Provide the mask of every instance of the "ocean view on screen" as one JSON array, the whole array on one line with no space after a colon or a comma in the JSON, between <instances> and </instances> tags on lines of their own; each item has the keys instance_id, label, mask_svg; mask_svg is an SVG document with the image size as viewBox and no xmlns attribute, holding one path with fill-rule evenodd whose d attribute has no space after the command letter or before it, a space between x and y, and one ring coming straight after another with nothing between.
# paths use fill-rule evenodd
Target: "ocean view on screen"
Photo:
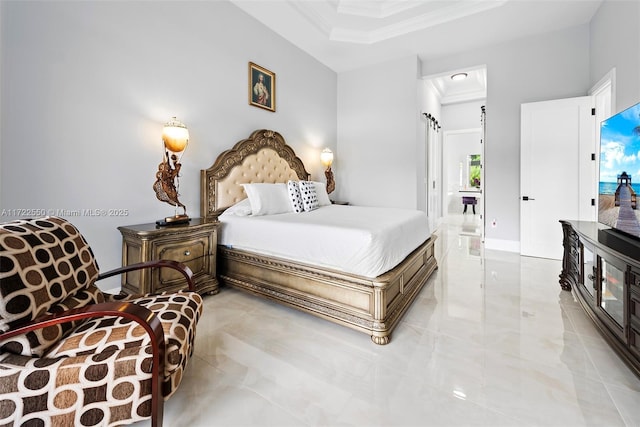
<instances>
[{"instance_id":1,"label":"ocean view on screen","mask_svg":"<svg viewBox=\"0 0 640 427\"><path fill-rule=\"evenodd\" d=\"M640 211L635 197L640 193L640 103L621 112L602 122L600 144L600 172L598 204L598 221L611 227L640 238Z\"/></svg>"},{"instance_id":2,"label":"ocean view on screen","mask_svg":"<svg viewBox=\"0 0 640 427\"><path fill-rule=\"evenodd\" d=\"M614 195L618 186L617 182L599 182L599 194L604 195ZM632 187L636 194L640 194L640 183L632 183Z\"/></svg>"}]
</instances>

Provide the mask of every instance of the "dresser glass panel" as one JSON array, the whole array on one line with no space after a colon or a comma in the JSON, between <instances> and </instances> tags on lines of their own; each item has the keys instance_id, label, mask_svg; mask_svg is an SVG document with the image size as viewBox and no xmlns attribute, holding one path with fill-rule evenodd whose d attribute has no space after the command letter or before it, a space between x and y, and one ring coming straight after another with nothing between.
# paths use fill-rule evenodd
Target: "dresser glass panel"
<instances>
[{"instance_id":1,"label":"dresser glass panel","mask_svg":"<svg viewBox=\"0 0 640 427\"><path fill-rule=\"evenodd\" d=\"M602 278L601 307L606 312L620 325L624 325L624 271L609 263L603 258L601 258Z\"/></svg>"}]
</instances>

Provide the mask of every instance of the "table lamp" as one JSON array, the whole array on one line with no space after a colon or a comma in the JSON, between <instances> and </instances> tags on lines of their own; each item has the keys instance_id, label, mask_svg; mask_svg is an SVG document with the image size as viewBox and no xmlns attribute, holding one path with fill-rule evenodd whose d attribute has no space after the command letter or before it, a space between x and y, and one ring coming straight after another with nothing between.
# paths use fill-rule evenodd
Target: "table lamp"
<instances>
[{"instance_id":1,"label":"table lamp","mask_svg":"<svg viewBox=\"0 0 640 427\"><path fill-rule=\"evenodd\" d=\"M175 207L175 214L155 222L160 226L180 224L189 222L189 218L187 214L185 205L180 202L178 198L179 192L179 174L181 167L180 161L189 141L189 133L187 127L174 117L169 122L164 125L162 134L163 152L163 160L158 166L158 171L156 174L156 180L153 186L158 200L165 202ZM184 213L178 214L178 207L182 207Z\"/></svg>"}]
</instances>

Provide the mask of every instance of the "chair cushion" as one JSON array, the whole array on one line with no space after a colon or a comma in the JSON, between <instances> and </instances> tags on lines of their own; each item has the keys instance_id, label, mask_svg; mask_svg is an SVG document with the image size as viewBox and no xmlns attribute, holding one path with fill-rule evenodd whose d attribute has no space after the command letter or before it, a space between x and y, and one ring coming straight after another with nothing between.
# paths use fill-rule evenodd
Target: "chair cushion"
<instances>
[{"instance_id":1,"label":"chair cushion","mask_svg":"<svg viewBox=\"0 0 640 427\"><path fill-rule=\"evenodd\" d=\"M167 398L177 389L188 361L193 352L196 325L202 313L202 297L194 292L179 291L175 293L126 297L119 296L114 298L119 301L125 301L146 307L158 316L163 327L166 345L166 357L163 387L163 395ZM46 357L51 358L113 352L125 348L150 346L151 341L144 328L137 323L120 317L106 316L88 320L47 352ZM105 294L108 302L110 297Z\"/></svg>"},{"instance_id":2,"label":"chair cushion","mask_svg":"<svg viewBox=\"0 0 640 427\"><path fill-rule=\"evenodd\" d=\"M0 425L105 426L116 426L143 420L151 415L151 369L152 361L151 346L129 348L96 354L51 358L35 358L7 353L0 355Z\"/></svg>"},{"instance_id":3,"label":"chair cushion","mask_svg":"<svg viewBox=\"0 0 640 427\"><path fill-rule=\"evenodd\" d=\"M26 219L0 224L0 280L3 284L0 288L0 331L5 331L25 323L49 311L53 305L82 290L87 288L95 282L99 272L92 250L76 227L62 218L46 217L39 219Z\"/></svg>"},{"instance_id":4,"label":"chair cushion","mask_svg":"<svg viewBox=\"0 0 640 427\"><path fill-rule=\"evenodd\" d=\"M50 326L23 334L4 341L0 340L0 348L3 352L7 351L13 353L27 356L42 357L50 347L54 345L68 333L84 322L86 320L79 320ZM51 308L46 314L53 314L93 304L100 303L105 301L103 294L95 285L91 285L87 289L83 289L75 294L71 295Z\"/></svg>"}]
</instances>

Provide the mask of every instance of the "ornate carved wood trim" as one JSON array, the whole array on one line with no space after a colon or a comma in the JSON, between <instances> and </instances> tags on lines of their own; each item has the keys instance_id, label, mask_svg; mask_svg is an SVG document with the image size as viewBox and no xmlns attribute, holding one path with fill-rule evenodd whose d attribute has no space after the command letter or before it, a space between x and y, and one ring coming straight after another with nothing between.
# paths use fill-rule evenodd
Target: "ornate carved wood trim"
<instances>
[{"instance_id":1,"label":"ornate carved wood trim","mask_svg":"<svg viewBox=\"0 0 640 427\"><path fill-rule=\"evenodd\" d=\"M577 286L579 280L580 270L580 263L579 240L577 234L573 229L570 223L561 220L563 235L563 251L562 270L559 278L559 282L563 290L571 291L572 286Z\"/></svg>"},{"instance_id":2,"label":"ornate carved wood trim","mask_svg":"<svg viewBox=\"0 0 640 427\"><path fill-rule=\"evenodd\" d=\"M228 176L235 167L241 166L247 157L264 149L270 149L275 151L279 157L286 161L290 168L295 171L300 180L306 180L309 176L301 159L297 157L294 151L286 142L280 133L272 130L262 129L253 132L249 137L236 143L232 149L227 150L220 154L211 167L201 171L201 217L206 220L213 220L228 206L220 206L216 192L217 188L217 182Z\"/></svg>"},{"instance_id":3,"label":"ornate carved wood trim","mask_svg":"<svg viewBox=\"0 0 640 427\"><path fill-rule=\"evenodd\" d=\"M432 236L396 267L388 272L375 278L367 278L351 274L324 270L320 268L298 262L261 255L222 246L218 247L219 266L218 277L223 284L246 290L255 295L274 300L331 321L369 334L373 342L380 345L387 344L390 340L391 333L437 266L433 250L436 237ZM296 285L302 282L316 285L320 289L332 289L333 298L327 298L313 290L314 286L309 286L307 291L302 292ZM356 304L351 303L359 300L362 295L368 295L370 301L367 310ZM273 272L281 273L282 280L276 281L265 279Z\"/></svg>"}]
</instances>

